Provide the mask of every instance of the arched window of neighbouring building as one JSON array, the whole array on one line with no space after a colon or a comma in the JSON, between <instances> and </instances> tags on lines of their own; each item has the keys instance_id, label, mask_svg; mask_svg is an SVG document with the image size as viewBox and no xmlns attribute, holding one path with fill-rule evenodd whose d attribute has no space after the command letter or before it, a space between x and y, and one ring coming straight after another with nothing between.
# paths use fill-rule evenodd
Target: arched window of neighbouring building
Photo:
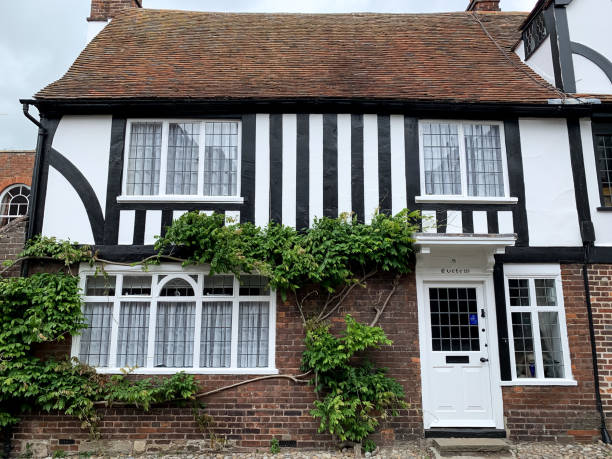
<instances>
[{"instance_id":1,"label":"arched window of neighbouring building","mask_svg":"<svg viewBox=\"0 0 612 459\"><path fill-rule=\"evenodd\" d=\"M6 188L0 195L0 227L21 216L27 215L30 197L30 189L27 185L17 184Z\"/></svg>"}]
</instances>

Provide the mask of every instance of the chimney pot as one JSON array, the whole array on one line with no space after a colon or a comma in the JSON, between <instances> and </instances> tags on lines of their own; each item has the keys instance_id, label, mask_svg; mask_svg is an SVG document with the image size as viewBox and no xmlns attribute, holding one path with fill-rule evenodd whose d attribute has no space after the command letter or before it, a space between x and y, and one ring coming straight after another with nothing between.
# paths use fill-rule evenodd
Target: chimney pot
<instances>
[{"instance_id":1,"label":"chimney pot","mask_svg":"<svg viewBox=\"0 0 612 459\"><path fill-rule=\"evenodd\" d=\"M500 5L499 7L500 0L471 0L466 10L467 11L500 11Z\"/></svg>"},{"instance_id":2,"label":"chimney pot","mask_svg":"<svg viewBox=\"0 0 612 459\"><path fill-rule=\"evenodd\" d=\"M105 22L113 18L118 11L128 8L142 8L142 0L91 0L91 10L90 15L86 20L91 22L96 21L103 21Z\"/></svg>"}]
</instances>

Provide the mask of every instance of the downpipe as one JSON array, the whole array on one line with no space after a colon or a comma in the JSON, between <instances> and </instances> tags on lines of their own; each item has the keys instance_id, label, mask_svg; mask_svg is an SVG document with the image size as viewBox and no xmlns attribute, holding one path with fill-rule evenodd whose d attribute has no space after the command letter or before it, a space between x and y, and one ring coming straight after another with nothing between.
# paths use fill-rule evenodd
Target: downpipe
<instances>
[{"instance_id":1,"label":"downpipe","mask_svg":"<svg viewBox=\"0 0 612 459\"><path fill-rule=\"evenodd\" d=\"M589 326L594 380L595 395L596 399L596 406L600 416L600 427L601 439L603 443L608 444L612 443L612 440L606 426L605 414L603 408L600 389L599 378L597 352L595 334L592 310L588 272L588 264L590 257L590 250L592 243L584 243L583 275L583 279Z\"/></svg>"}]
</instances>

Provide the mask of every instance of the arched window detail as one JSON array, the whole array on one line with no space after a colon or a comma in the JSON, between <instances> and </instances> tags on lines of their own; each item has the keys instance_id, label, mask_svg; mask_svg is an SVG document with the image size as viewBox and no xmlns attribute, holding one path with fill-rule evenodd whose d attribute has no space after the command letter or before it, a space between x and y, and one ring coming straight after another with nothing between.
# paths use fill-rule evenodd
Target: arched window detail
<instances>
[{"instance_id":1,"label":"arched window detail","mask_svg":"<svg viewBox=\"0 0 612 459\"><path fill-rule=\"evenodd\" d=\"M10 186L0 196L0 226L4 226L13 220L28 213L29 202L30 198L30 188L22 184Z\"/></svg>"},{"instance_id":2,"label":"arched window detail","mask_svg":"<svg viewBox=\"0 0 612 459\"><path fill-rule=\"evenodd\" d=\"M194 296L194 290L190 284L186 280L179 278L172 278L165 283L161 289L160 296Z\"/></svg>"}]
</instances>

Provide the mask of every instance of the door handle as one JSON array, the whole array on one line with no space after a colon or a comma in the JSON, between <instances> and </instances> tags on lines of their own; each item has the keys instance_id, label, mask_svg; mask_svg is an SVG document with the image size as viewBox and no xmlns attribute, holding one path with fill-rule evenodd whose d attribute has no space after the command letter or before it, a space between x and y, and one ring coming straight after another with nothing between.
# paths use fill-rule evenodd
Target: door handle
<instances>
[{"instance_id":1,"label":"door handle","mask_svg":"<svg viewBox=\"0 0 612 459\"><path fill-rule=\"evenodd\" d=\"M485 363L486 361L487 363L489 359L482 357L480 358L480 362Z\"/></svg>"}]
</instances>

